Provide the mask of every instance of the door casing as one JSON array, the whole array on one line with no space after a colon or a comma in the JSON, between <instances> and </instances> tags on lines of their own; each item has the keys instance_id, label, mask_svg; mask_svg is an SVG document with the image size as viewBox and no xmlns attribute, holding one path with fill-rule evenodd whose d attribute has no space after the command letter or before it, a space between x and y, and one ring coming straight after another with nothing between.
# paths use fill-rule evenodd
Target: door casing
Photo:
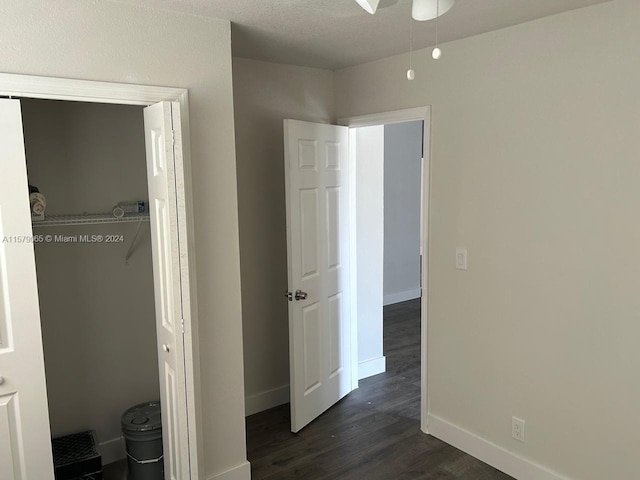
<instances>
[{"instance_id":1,"label":"door casing","mask_svg":"<svg viewBox=\"0 0 640 480\"><path fill-rule=\"evenodd\" d=\"M422 293L421 302L421 411L420 418L422 431L428 434L429 390L428 351L429 299L428 276L429 276L430 212L431 152L431 106L413 108L338 119L338 124L352 128L381 125L414 121L423 121L423 147L424 157L423 162L421 210L421 249L422 253L421 278ZM352 358L352 367L354 382L357 389L358 373L357 340L357 312L356 295L351 296L352 325ZM353 292L357 284L357 271L355 267L357 259L357 251L355 241L355 234L351 234L350 250L351 280L350 285ZM355 228L355 220L357 213L355 209L355 198L351 198L350 202L352 230ZM351 172L355 164L355 146L351 141L349 159ZM353 182L351 188L352 195L356 190ZM351 182L355 181L355 175L351 175Z\"/></svg>"},{"instance_id":2,"label":"door casing","mask_svg":"<svg viewBox=\"0 0 640 480\"><path fill-rule=\"evenodd\" d=\"M111 83L59 78L0 73L0 96L116 104L148 106L163 101L179 102L182 122L183 156L182 165L177 164L175 176L184 186L184 202L177 202L177 216L180 257L188 259L188 273L183 268L181 275L184 329L185 365L187 400L186 410L189 428L189 460L191 467L191 480L199 480L204 478L204 470L202 450L202 421L200 401L200 379L198 346L197 309L195 274L194 222L193 209L189 124L188 93L187 89L177 88Z\"/></svg>"}]
</instances>

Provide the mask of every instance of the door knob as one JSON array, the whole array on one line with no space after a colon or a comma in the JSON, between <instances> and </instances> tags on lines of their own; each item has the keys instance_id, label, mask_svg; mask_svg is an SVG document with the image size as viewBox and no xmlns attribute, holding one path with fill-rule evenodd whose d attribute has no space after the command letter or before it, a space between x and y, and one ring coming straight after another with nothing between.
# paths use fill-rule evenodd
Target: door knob
<instances>
[{"instance_id":1,"label":"door knob","mask_svg":"<svg viewBox=\"0 0 640 480\"><path fill-rule=\"evenodd\" d=\"M304 300L308 297L307 293L302 291L298 289L295 293L295 298L297 301Z\"/></svg>"},{"instance_id":2,"label":"door knob","mask_svg":"<svg viewBox=\"0 0 640 480\"><path fill-rule=\"evenodd\" d=\"M5 380L5 378L1 376L0 377L0 385L4 384Z\"/></svg>"},{"instance_id":3,"label":"door knob","mask_svg":"<svg viewBox=\"0 0 640 480\"><path fill-rule=\"evenodd\" d=\"M169 351L170 353L170 349L169 345L165 344L164 343L162 347L164 351L168 353Z\"/></svg>"},{"instance_id":4,"label":"door knob","mask_svg":"<svg viewBox=\"0 0 640 480\"><path fill-rule=\"evenodd\" d=\"M289 291L285 292L285 297L290 301L294 300L293 299L293 295L292 292L287 292Z\"/></svg>"}]
</instances>

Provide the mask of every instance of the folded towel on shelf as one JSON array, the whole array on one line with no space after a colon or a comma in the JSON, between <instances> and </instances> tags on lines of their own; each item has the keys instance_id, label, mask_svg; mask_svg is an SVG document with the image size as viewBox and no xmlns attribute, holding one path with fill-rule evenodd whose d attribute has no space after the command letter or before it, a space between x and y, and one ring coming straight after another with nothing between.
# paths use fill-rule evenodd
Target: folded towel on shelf
<instances>
[{"instance_id":1,"label":"folded towel on shelf","mask_svg":"<svg viewBox=\"0 0 640 480\"><path fill-rule=\"evenodd\" d=\"M46 208L46 199L44 195L40 193L31 193L29 197L30 199L30 203L32 215L41 216L39 215L44 215Z\"/></svg>"}]
</instances>

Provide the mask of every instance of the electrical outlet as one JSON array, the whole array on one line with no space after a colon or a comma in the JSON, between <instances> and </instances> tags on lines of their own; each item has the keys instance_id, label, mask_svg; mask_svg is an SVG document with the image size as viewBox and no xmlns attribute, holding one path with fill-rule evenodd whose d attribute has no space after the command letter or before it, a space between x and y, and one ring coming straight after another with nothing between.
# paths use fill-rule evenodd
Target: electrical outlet
<instances>
[{"instance_id":1,"label":"electrical outlet","mask_svg":"<svg viewBox=\"0 0 640 480\"><path fill-rule=\"evenodd\" d=\"M520 419L516 417L512 417L512 437L517 440L524 443L526 438L525 433L525 427L526 423L525 420Z\"/></svg>"}]
</instances>

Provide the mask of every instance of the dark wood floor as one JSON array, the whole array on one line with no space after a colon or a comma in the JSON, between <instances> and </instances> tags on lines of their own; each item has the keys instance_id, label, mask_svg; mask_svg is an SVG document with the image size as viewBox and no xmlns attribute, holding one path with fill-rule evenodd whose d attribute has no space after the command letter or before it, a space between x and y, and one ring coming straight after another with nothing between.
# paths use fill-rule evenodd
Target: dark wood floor
<instances>
[{"instance_id":1,"label":"dark wood floor","mask_svg":"<svg viewBox=\"0 0 640 480\"><path fill-rule=\"evenodd\" d=\"M420 301L416 300L384 307L384 351L387 363L387 372L361 381L360 387L296 435L290 432L289 404L247 417L247 440L248 456L252 469L252 479L357 480L361 479L398 480L420 479L431 480L505 480L511 477L435 438L421 433L419 427L420 401Z\"/></svg>"},{"instance_id":2,"label":"dark wood floor","mask_svg":"<svg viewBox=\"0 0 640 480\"><path fill-rule=\"evenodd\" d=\"M126 459L103 466L103 475L102 480L127 480L127 463Z\"/></svg>"}]
</instances>

